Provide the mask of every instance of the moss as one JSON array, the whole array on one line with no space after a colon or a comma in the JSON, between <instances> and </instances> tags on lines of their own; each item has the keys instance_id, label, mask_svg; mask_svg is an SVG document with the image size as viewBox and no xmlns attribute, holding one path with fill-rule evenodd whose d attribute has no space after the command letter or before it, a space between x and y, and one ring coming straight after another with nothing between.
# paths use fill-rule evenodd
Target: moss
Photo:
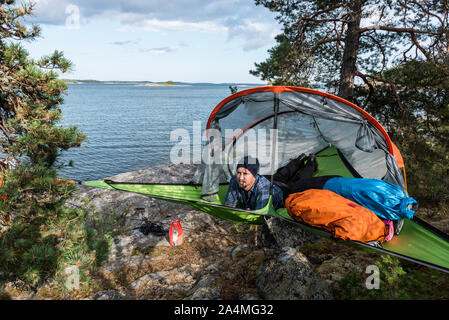
<instances>
[{"instance_id":1,"label":"moss","mask_svg":"<svg viewBox=\"0 0 449 320\"><path fill-rule=\"evenodd\" d=\"M259 267L265 259L266 258L264 252L262 251L253 251L248 257L250 263Z\"/></svg>"},{"instance_id":2,"label":"moss","mask_svg":"<svg viewBox=\"0 0 449 320\"><path fill-rule=\"evenodd\" d=\"M6 292L0 292L0 300L11 300L11 298L12 298L10 294Z\"/></svg>"},{"instance_id":3,"label":"moss","mask_svg":"<svg viewBox=\"0 0 449 320\"><path fill-rule=\"evenodd\" d=\"M325 242L317 242L309 244L305 244L300 247L300 251L307 256L307 255L318 254L328 254L332 253L333 249L328 241L323 241Z\"/></svg>"},{"instance_id":4,"label":"moss","mask_svg":"<svg viewBox=\"0 0 449 320\"><path fill-rule=\"evenodd\" d=\"M393 300L412 300L416 299L425 300L449 299L449 275L443 273L432 269L402 262L398 259L390 256L382 256L375 264L379 268L380 280L378 289L368 289L366 285L366 280L368 275L355 269L350 270L341 280L336 281L333 287L334 295L337 300L382 300L386 299Z\"/></svg>"}]
</instances>

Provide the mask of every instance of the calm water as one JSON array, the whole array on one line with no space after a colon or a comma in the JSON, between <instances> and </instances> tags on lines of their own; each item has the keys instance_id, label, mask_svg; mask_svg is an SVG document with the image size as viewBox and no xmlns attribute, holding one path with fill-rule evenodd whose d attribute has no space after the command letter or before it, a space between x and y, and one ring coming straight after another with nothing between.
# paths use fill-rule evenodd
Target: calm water
<instances>
[{"instance_id":1,"label":"calm water","mask_svg":"<svg viewBox=\"0 0 449 320\"><path fill-rule=\"evenodd\" d=\"M60 176L71 179L82 180L88 180L99 179L121 173L145 168L169 162L171 148L179 142L170 142L170 132L175 129L182 128L192 132L193 121L201 121L201 130L204 131L209 114L218 103L229 95L230 91L228 85L196 85L185 87L159 87L139 86L131 84L74 84L69 86L68 93L62 106L63 116L62 126L76 125L82 133L87 134L87 141L79 148L73 148L63 153L63 160L74 160L74 168L65 168L60 171Z\"/></svg>"}]
</instances>

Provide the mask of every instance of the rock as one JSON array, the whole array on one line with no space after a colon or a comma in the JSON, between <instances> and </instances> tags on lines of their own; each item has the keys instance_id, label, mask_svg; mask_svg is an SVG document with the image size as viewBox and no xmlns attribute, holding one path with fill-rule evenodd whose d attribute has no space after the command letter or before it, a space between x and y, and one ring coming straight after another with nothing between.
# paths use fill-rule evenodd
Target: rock
<instances>
[{"instance_id":1,"label":"rock","mask_svg":"<svg viewBox=\"0 0 449 320\"><path fill-rule=\"evenodd\" d=\"M355 252L351 254L346 254L339 256L335 256L328 260L324 261L321 265L316 268L316 272L323 278L327 279L329 283L337 281L343 278L346 274L352 270L358 273L364 273L367 267L374 265L377 258L379 258L374 255L370 255L366 252L359 254Z\"/></svg>"},{"instance_id":2,"label":"rock","mask_svg":"<svg viewBox=\"0 0 449 320\"><path fill-rule=\"evenodd\" d=\"M146 236L136 230L134 230L128 233L116 236L114 239L111 251L109 252L108 263L125 263L131 261L129 257L136 254L138 252L145 252L145 250L149 248L160 247L166 247L170 245L166 237L155 236L150 234Z\"/></svg>"},{"instance_id":3,"label":"rock","mask_svg":"<svg viewBox=\"0 0 449 320\"><path fill-rule=\"evenodd\" d=\"M219 289L213 286L212 285L217 278L217 276L209 275L204 275L192 289L188 291L186 299L193 300L215 300L220 298L220 294Z\"/></svg>"},{"instance_id":4,"label":"rock","mask_svg":"<svg viewBox=\"0 0 449 320\"><path fill-rule=\"evenodd\" d=\"M169 270L165 270L144 275L133 282L128 286L127 290L130 292L136 292L141 291L147 289L151 289L151 287L162 287L168 289L171 287L175 290L181 290L186 292L192 287L195 282L194 277L194 271L189 265L182 267Z\"/></svg>"},{"instance_id":5,"label":"rock","mask_svg":"<svg viewBox=\"0 0 449 320\"><path fill-rule=\"evenodd\" d=\"M238 255L242 250L242 247L240 246L238 246L233 249L231 254L232 260L236 260Z\"/></svg>"},{"instance_id":6,"label":"rock","mask_svg":"<svg viewBox=\"0 0 449 320\"><path fill-rule=\"evenodd\" d=\"M278 256L267 260L263 262L259 270L257 280L257 286L259 294L263 299L284 300L325 300L334 299L326 281L318 277L313 271L311 264L304 255L295 249L290 247L284 247Z\"/></svg>"},{"instance_id":7,"label":"rock","mask_svg":"<svg viewBox=\"0 0 449 320\"><path fill-rule=\"evenodd\" d=\"M117 291L113 290L107 290L105 291L101 291L94 294L91 297L92 300L132 300L132 298Z\"/></svg>"},{"instance_id":8,"label":"rock","mask_svg":"<svg viewBox=\"0 0 449 320\"><path fill-rule=\"evenodd\" d=\"M186 207L182 205L165 201L150 198L144 195L141 195L130 192L97 188L80 185L78 189L70 200L66 204L70 207L86 207L93 208L95 214L107 217L117 213L122 220L122 226L131 227L146 219L153 221L159 221L163 218L186 211ZM188 183L196 170L197 165L190 165L180 164L178 165L168 164L125 173L105 178L115 181L124 182L135 182L158 183L164 182L169 183Z\"/></svg>"},{"instance_id":9,"label":"rock","mask_svg":"<svg viewBox=\"0 0 449 320\"><path fill-rule=\"evenodd\" d=\"M129 256L122 257L117 260L107 263L107 265L102 268L102 273L112 273L117 272L124 268L124 267L129 268L144 268L152 263L163 260L167 259L168 257L167 255L163 255L155 257L149 258L142 255L137 255L135 256Z\"/></svg>"},{"instance_id":10,"label":"rock","mask_svg":"<svg viewBox=\"0 0 449 320\"><path fill-rule=\"evenodd\" d=\"M266 223L268 228L276 242L277 246L281 248L284 247L293 247L291 248L299 247L307 243L312 243L322 241L322 238L316 235L305 230L291 222L286 221L281 219L269 218Z\"/></svg>"},{"instance_id":11,"label":"rock","mask_svg":"<svg viewBox=\"0 0 449 320\"><path fill-rule=\"evenodd\" d=\"M243 294L239 296L239 300L258 300L261 299L257 297L252 294L248 293L244 293L246 294Z\"/></svg>"},{"instance_id":12,"label":"rock","mask_svg":"<svg viewBox=\"0 0 449 320\"><path fill-rule=\"evenodd\" d=\"M217 264L211 264L213 265L209 265L205 270L208 274L218 274L219 270L219 265Z\"/></svg>"},{"instance_id":13,"label":"rock","mask_svg":"<svg viewBox=\"0 0 449 320\"><path fill-rule=\"evenodd\" d=\"M186 299L193 300L220 300L220 293L218 288L204 287L199 289L191 296Z\"/></svg>"},{"instance_id":14,"label":"rock","mask_svg":"<svg viewBox=\"0 0 449 320\"><path fill-rule=\"evenodd\" d=\"M317 268L317 272L324 275L325 274L329 275L329 280L333 282L342 279L344 276L351 268L347 265L342 257L333 257L333 258L324 262Z\"/></svg>"},{"instance_id":15,"label":"rock","mask_svg":"<svg viewBox=\"0 0 449 320\"><path fill-rule=\"evenodd\" d=\"M449 219L442 219L442 220L429 223L438 229L446 233L449 233Z\"/></svg>"},{"instance_id":16,"label":"rock","mask_svg":"<svg viewBox=\"0 0 449 320\"><path fill-rule=\"evenodd\" d=\"M276 240L267 224L268 223L263 223L262 225L258 226L257 239L257 244L259 248L263 248L276 249L280 248Z\"/></svg>"}]
</instances>

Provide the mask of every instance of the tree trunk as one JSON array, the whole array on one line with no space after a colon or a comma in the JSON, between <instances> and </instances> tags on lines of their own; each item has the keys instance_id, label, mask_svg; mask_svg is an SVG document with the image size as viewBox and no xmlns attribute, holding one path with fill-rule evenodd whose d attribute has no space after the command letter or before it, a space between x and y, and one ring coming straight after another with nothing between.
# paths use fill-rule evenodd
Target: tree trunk
<instances>
[{"instance_id":1,"label":"tree trunk","mask_svg":"<svg viewBox=\"0 0 449 320\"><path fill-rule=\"evenodd\" d=\"M351 20L346 31L345 40L345 44L343 56L343 61L340 76L340 83L338 95L343 98L353 102L354 95L354 79L356 71L356 61L358 52L360 33L359 34L362 11L362 4L363 0L353 0L350 5L351 13L350 11Z\"/></svg>"}]
</instances>

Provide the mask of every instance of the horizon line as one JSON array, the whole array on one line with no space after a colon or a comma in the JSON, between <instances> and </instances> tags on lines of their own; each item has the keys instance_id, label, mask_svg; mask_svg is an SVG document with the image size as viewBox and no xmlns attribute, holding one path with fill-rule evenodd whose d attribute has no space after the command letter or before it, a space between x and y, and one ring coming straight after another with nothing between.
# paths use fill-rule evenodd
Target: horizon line
<instances>
[{"instance_id":1,"label":"horizon line","mask_svg":"<svg viewBox=\"0 0 449 320\"><path fill-rule=\"evenodd\" d=\"M60 80L67 81L75 81L88 82L86 81L95 82L131 82L154 83L161 84L170 82L175 83L197 84L250 84L265 85L269 85L266 83L260 82L197 82L175 81L170 80L166 81L161 81L139 80L108 80L86 79L79 79L63 78L59 78Z\"/></svg>"}]
</instances>

